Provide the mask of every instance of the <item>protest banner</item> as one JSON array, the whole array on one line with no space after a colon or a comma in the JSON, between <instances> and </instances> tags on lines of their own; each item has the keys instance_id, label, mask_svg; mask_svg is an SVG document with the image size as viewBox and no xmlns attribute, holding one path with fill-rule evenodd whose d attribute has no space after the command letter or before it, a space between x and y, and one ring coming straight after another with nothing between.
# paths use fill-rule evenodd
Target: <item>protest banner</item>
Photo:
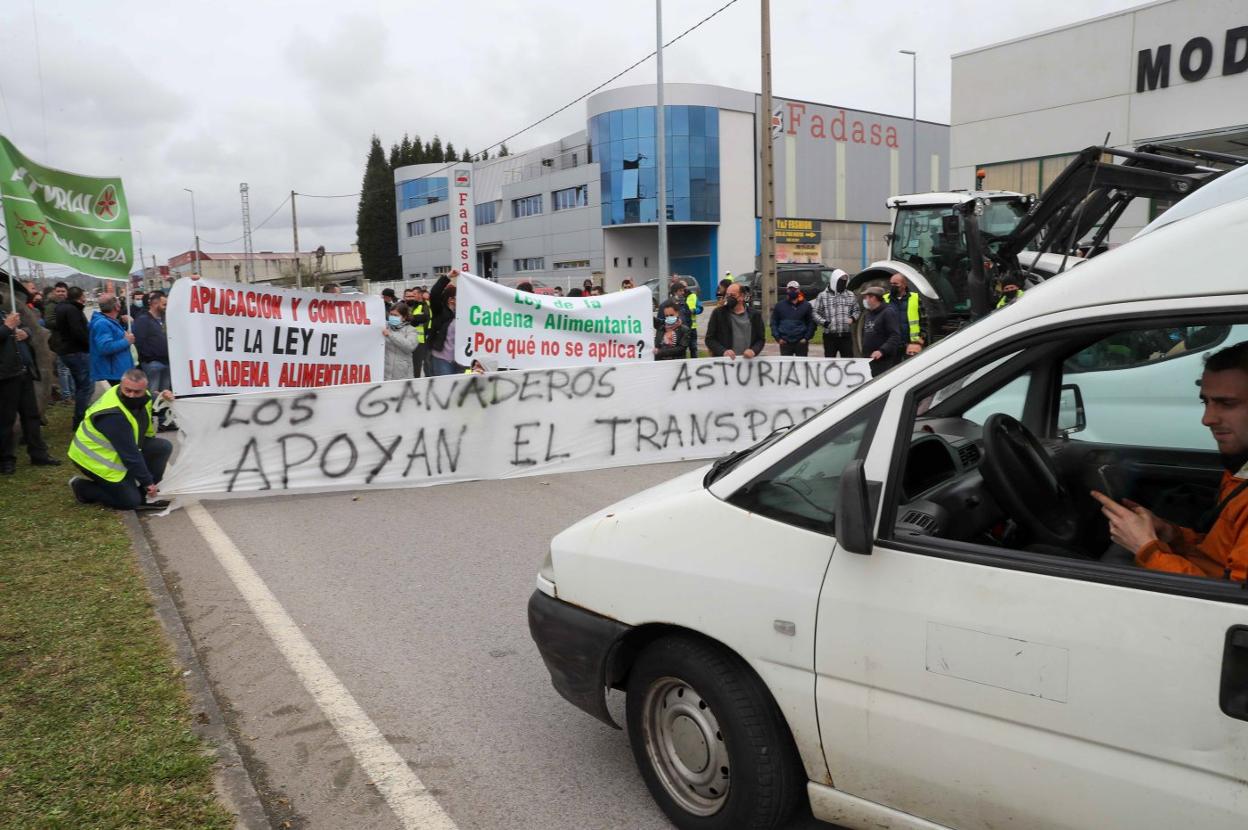
<instances>
[{"instance_id":1,"label":"protest banner","mask_svg":"<svg viewBox=\"0 0 1248 830\"><path fill-rule=\"evenodd\" d=\"M384 304L380 297L292 291L199 279L178 279L169 294L166 314L172 386L176 395L316 387L375 382L384 378Z\"/></svg>"},{"instance_id":2,"label":"protest banner","mask_svg":"<svg viewBox=\"0 0 1248 830\"><path fill-rule=\"evenodd\" d=\"M88 177L38 165L27 158L5 136L0 136L0 193L10 255L37 262L65 264L89 275L112 280L126 280L134 262L128 205L120 178Z\"/></svg>"},{"instance_id":3,"label":"protest banner","mask_svg":"<svg viewBox=\"0 0 1248 830\"><path fill-rule=\"evenodd\" d=\"M522 292L463 272L457 279L456 360L468 366L475 357L497 360L499 367L521 369L651 361L654 338L652 295L645 287L594 297L566 298Z\"/></svg>"},{"instance_id":4,"label":"protest banner","mask_svg":"<svg viewBox=\"0 0 1248 830\"><path fill-rule=\"evenodd\" d=\"M740 360L709 359L456 375L319 390L274 392L174 401L174 413L184 437L176 459L160 486L162 494L213 497L422 486L478 479L495 479L714 457L751 445L777 429L795 425L869 379L869 361L781 357Z\"/></svg>"}]
</instances>

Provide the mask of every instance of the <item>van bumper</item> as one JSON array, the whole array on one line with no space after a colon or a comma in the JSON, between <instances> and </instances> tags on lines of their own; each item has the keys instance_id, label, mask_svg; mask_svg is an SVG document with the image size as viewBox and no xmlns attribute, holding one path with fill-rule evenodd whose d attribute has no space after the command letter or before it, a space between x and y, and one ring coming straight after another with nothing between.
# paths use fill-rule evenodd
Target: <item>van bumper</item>
<instances>
[{"instance_id":1,"label":"van bumper","mask_svg":"<svg viewBox=\"0 0 1248 830\"><path fill-rule=\"evenodd\" d=\"M607 662L613 648L631 627L546 595L536 590L528 602L528 618L531 635L551 676L552 684L561 696L582 710L614 728L619 728L607 709L605 695Z\"/></svg>"}]
</instances>

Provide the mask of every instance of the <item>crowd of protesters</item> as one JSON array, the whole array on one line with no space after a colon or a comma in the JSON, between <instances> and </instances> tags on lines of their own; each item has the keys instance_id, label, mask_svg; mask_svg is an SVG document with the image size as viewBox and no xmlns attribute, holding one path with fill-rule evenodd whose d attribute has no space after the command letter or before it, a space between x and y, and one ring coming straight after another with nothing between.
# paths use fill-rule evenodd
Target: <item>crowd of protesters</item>
<instances>
[{"instance_id":1,"label":"crowd of protesters","mask_svg":"<svg viewBox=\"0 0 1248 830\"><path fill-rule=\"evenodd\" d=\"M128 303L112 293L100 296L97 310L88 317L84 289L61 282L40 289L30 281L12 289L18 308L11 308L7 274L0 296L0 475L15 475L19 432L32 466L61 466L63 462L51 456L41 431L47 420L40 399L73 408L72 423L74 434L68 455L76 473L69 485L78 501L125 509L164 508L155 495L172 445L154 436L157 431L175 428L154 409L156 399L172 400L165 318L166 299L163 291L133 292ZM50 396L41 396L37 388L50 365ZM38 342L40 355L31 345Z\"/></svg>"},{"instance_id":2,"label":"crowd of protesters","mask_svg":"<svg viewBox=\"0 0 1248 830\"><path fill-rule=\"evenodd\" d=\"M164 291L133 292L129 302L110 293L100 297L97 312L88 316L83 288L60 282L42 289L26 282L18 310L0 308L0 476L16 473L17 425L32 465L60 465L44 443L37 385L44 380L31 340L37 329L45 330L52 355L52 402L73 407L74 440L69 457L79 472L70 485L79 501L128 509L157 506L156 489L171 447L154 433L174 428L165 409L155 409L156 400L172 398ZM652 351L655 360L681 360L702 355L746 361L765 353L769 336L781 356L810 357L810 344L821 336L824 357L866 357L875 376L924 348L928 338L926 311L904 278L895 274L887 291L875 285L858 294L848 288L848 274L834 268L830 282L813 298L806 297L799 282L789 281L766 322L755 307L751 287L726 275L717 288L718 301L705 322L702 344L697 333L705 308L696 281L672 275L663 301L655 303L655 333ZM389 287L381 293L386 306L384 369L386 380L493 371L496 363L455 354L457 272L451 271L431 285L405 288L401 298ZM587 278L580 287L541 289L556 296L587 297L604 295L604 287ZM521 281L516 289L535 293L533 282ZM625 278L619 289L634 290L634 280ZM340 294L337 284L328 284L321 290Z\"/></svg>"},{"instance_id":3,"label":"crowd of protesters","mask_svg":"<svg viewBox=\"0 0 1248 830\"><path fill-rule=\"evenodd\" d=\"M874 286L859 294L848 288L849 275L841 269L832 269L829 283L813 298L807 298L799 282L789 281L766 323L756 308L750 285L735 281L728 272L718 286L718 303L709 316L702 345L697 334L704 307L696 281L673 274L664 299L655 303L655 337L651 352L655 360L676 360L704 356L749 359L764 353L768 335L781 356L809 357L811 343L821 340L824 357L868 359L874 376L921 351L928 339L926 310L903 276L893 275L888 291ZM385 378L389 380L464 373L473 369L454 353L456 317L456 270L440 277L432 287L420 286L405 289L401 300L391 287L381 293L387 309ZM583 297L604 295L604 287L587 278L580 287L541 289L556 296ZM519 292L538 293L533 281L522 280L515 286ZM621 292L635 288L634 280L625 277L620 284Z\"/></svg>"}]
</instances>

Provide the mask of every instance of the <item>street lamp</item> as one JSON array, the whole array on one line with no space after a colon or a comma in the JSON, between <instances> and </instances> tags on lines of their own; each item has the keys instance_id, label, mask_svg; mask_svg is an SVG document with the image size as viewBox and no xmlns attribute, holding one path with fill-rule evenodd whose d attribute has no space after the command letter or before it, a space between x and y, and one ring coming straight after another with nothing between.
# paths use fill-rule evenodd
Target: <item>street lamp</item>
<instances>
[{"instance_id":1,"label":"street lamp","mask_svg":"<svg viewBox=\"0 0 1248 830\"><path fill-rule=\"evenodd\" d=\"M914 50L899 50L899 53L911 56L912 60L912 187L914 192L918 192L917 171L917 55ZM933 189L937 186L933 182Z\"/></svg>"},{"instance_id":2,"label":"street lamp","mask_svg":"<svg viewBox=\"0 0 1248 830\"><path fill-rule=\"evenodd\" d=\"M192 214L194 238L195 245L194 250L194 268L193 273L198 275L200 268L200 243L197 228L197 222L195 204L194 191L188 187L182 189L190 194Z\"/></svg>"}]
</instances>

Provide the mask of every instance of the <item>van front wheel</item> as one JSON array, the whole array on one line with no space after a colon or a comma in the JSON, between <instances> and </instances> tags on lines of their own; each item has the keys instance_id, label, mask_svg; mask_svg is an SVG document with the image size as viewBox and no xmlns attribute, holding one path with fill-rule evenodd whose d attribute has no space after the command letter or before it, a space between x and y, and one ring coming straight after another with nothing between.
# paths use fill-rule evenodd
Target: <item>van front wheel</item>
<instances>
[{"instance_id":1,"label":"van front wheel","mask_svg":"<svg viewBox=\"0 0 1248 830\"><path fill-rule=\"evenodd\" d=\"M632 751L647 787L667 816L682 830L726 830L738 828L769 830L783 825L800 797L804 776L783 718L765 686L742 660L729 652L692 637L668 637L649 645L632 668L627 688L626 715Z\"/></svg>"}]
</instances>

